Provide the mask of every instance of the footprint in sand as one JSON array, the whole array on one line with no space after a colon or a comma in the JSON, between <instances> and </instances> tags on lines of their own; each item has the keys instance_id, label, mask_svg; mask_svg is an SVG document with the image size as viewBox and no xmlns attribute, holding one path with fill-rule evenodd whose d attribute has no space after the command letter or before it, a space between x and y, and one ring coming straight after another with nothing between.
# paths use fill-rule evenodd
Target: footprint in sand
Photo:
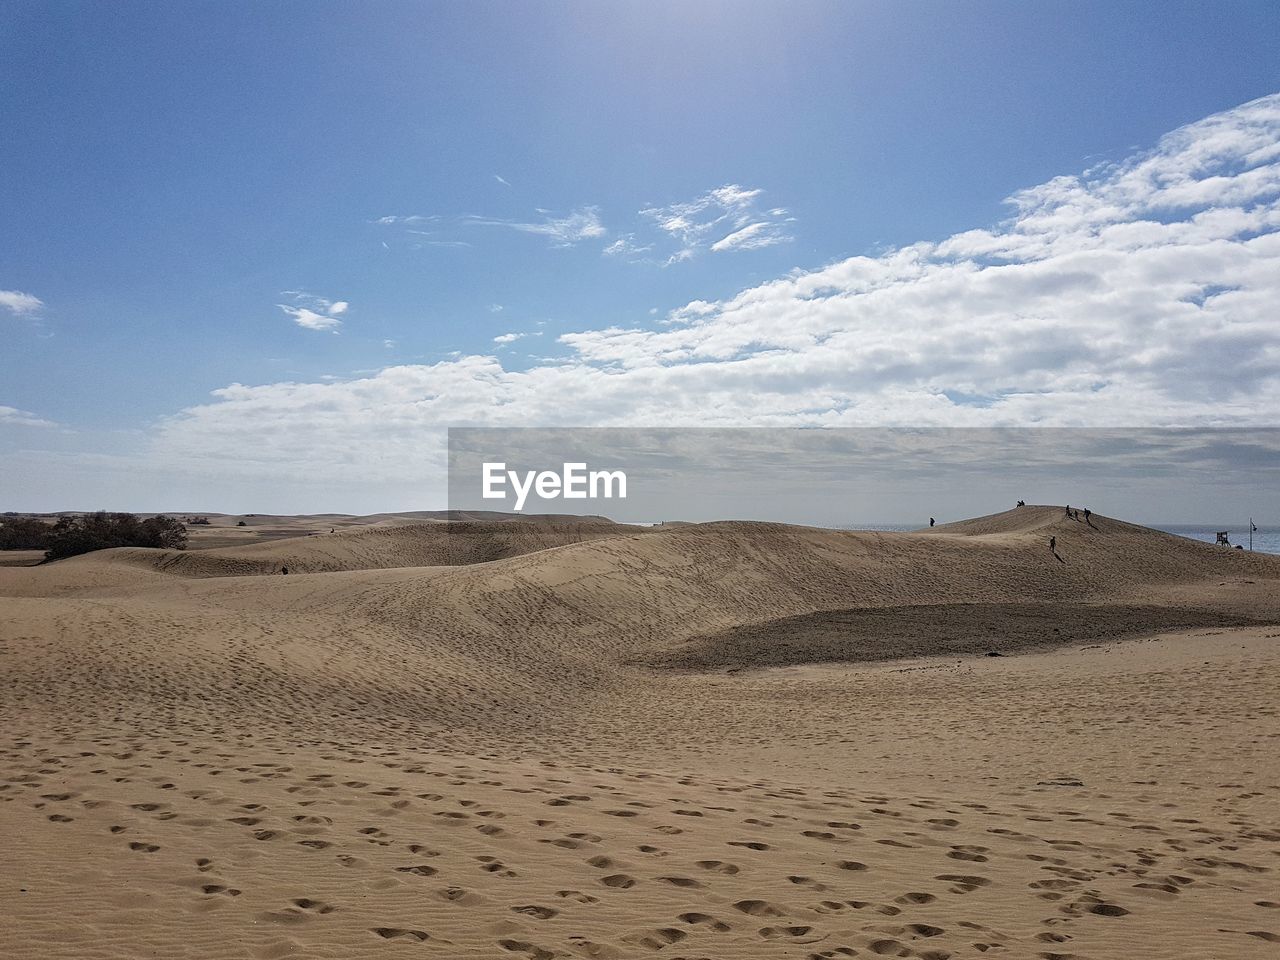
<instances>
[{"instance_id":1,"label":"footprint in sand","mask_svg":"<svg viewBox=\"0 0 1280 960\"><path fill-rule=\"evenodd\" d=\"M695 912L680 914L678 919L687 924L706 927L716 932L727 932L732 929L730 925L719 920L707 914Z\"/></svg>"},{"instance_id":2,"label":"footprint in sand","mask_svg":"<svg viewBox=\"0 0 1280 960\"><path fill-rule=\"evenodd\" d=\"M527 954L535 960L554 960L559 954L555 951L543 948L529 942L510 939L498 940L498 945L507 951Z\"/></svg>"},{"instance_id":3,"label":"footprint in sand","mask_svg":"<svg viewBox=\"0 0 1280 960\"><path fill-rule=\"evenodd\" d=\"M785 911L770 902L761 900L741 900L731 905L736 909L751 916L764 917L786 917Z\"/></svg>"},{"instance_id":4,"label":"footprint in sand","mask_svg":"<svg viewBox=\"0 0 1280 960\"><path fill-rule=\"evenodd\" d=\"M992 882L989 878L973 875L961 875L947 874L934 876L934 879L950 882L954 885L948 889L950 893L967 893L988 885Z\"/></svg>"},{"instance_id":5,"label":"footprint in sand","mask_svg":"<svg viewBox=\"0 0 1280 960\"><path fill-rule=\"evenodd\" d=\"M643 947L652 951L659 951L670 945L685 939L689 934L677 928L662 928L630 934L622 937L622 941Z\"/></svg>"},{"instance_id":6,"label":"footprint in sand","mask_svg":"<svg viewBox=\"0 0 1280 960\"><path fill-rule=\"evenodd\" d=\"M786 878L790 883L820 892L829 889L827 885L805 876L792 875Z\"/></svg>"},{"instance_id":7,"label":"footprint in sand","mask_svg":"<svg viewBox=\"0 0 1280 960\"><path fill-rule=\"evenodd\" d=\"M678 876L661 876L656 878L658 881L668 883L674 886L685 888L695 888L704 886L700 882L690 878Z\"/></svg>"},{"instance_id":8,"label":"footprint in sand","mask_svg":"<svg viewBox=\"0 0 1280 960\"><path fill-rule=\"evenodd\" d=\"M724 875L736 875L739 871L739 867L733 864L717 860L704 860L695 862L695 866L705 870L718 873Z\"/></svg>"},{"instance_id":9,"label":"footprint in sand","mask_svg":"<svg viewBox=\"0 0 1280 960\"><path fill-rule=\"evenodd\" d=\"M929 893L917 892L909 892L895 898L895 902L900 904L921 905L931 903L937 900L937 897Z\"/></svg>"},{"instance_id":10,"label":"footprint in sand","mask_svg":"<svg viewBox=\"0 0 1280 960\"><path fill-rule=\"evenodd\" d=\"M828 935L822 934L812 937L808 936L813 932L813 927L802 925L782 927L763 927L758 931L758 935L761 939L770 940L787 939L802 943L814 943L824 939Z\"/></svg>"},{"instance_id":11,"label":"footprint in sand","mask_svg":"<svg viewBox=\"0 0 1280 960\"><path fill-rule=\"evenodd\" d=\"M396 872L412 874L418 876L429 877L437 875L439 871L435 868L427 865L414 865L394 868Z\"/></svg>"},{"instance_id":12,"label":"footprint in sand","mask_svg":"<svg viewBox=\"0 0 1280 960\"><path fill-rule=\"evenodd\" d=\"M424 931L399 928L381 927L372 928L371 932L385 940L405 939L421 942L431 939L430 935Z\"/></svg>"},{"instance_id":13,"label":"footprint in sand","mask_svg":"<svg viewBox=\"0 0 1280 960\"><path fill-rule=\"evenodd\" d=\"M511 906L511 911L534 917L537 919L544 920L550 919L558 915L560 912L552 908L536 905L524 905L520 906Z\"/></svg>"},{"instance_id":14,"label":"footprint in sand","mask_svg":"<svg viewBox=\"0 0 1280 960\"><path fill-rule=\"evenodd\" d=\"M293 905L298 909L323 915L334 912L337 908L327 903L309 898L299 898L292 901Z\"/></svg>"},{"instance_id":15,"label":"footprint in sand","mask_svg":"<svg viewBox=\"0 0 1280 960\"><path fill-rule=\"evenodd\" d=\"M559 898L572 900L579 903L588 904L599 902L599 898L576 890L559 890L554 893Z\"/></svg>"},{"instance_id":16,"label":"footprint in sand","mask_svg":"<svg viewBox=\"0 0 1280 960\"><path fill-rule=\"evenodd\" d=\"M202 893L207 896L213 896L223 894L230 897L235 897L241 895L242 891L219 884L205 884L200 887Z\"/></svg>"}]
</instances>

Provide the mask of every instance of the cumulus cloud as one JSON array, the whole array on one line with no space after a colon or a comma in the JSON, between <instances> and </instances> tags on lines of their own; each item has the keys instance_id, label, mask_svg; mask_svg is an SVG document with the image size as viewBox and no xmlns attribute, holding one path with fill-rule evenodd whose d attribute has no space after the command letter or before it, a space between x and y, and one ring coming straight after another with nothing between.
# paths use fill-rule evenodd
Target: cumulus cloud
<instances>
[{"instance_id":1,"label":"cumulus cloud","mask_svg":"<svg viewBox=\"0 0 1280 960\"><path fill-rule=\"evenodd\" d=\"M722 300L689 302L654 329L603 324L559 337L566 354L511 371L493 356L456 356L434 364L393 366L361 378L328 383L235 384L166 420L155 437L155 456L280 475L302 463L334 474L406 481L430 469L439 457L427 441L434 429L454 425L950 426L1007 425L1155 426L1270 425L1280 404L1280 343L1274 311L1280 299L1280 95L1266 97L1176 130L1140 156L1022 190L1012 197L1007 222L778 277ZM667 208L664 231L711 246L759 222L754 216L715 231L691 226L758 202L757 192L728 186L720 197L695 210Z\"/></svg>"},{"instance_id":2,"label":"cumulus cloud","mask_svg":"<svg viewBox=\"0 0 1280 960\"><path fill-rule=\"evenodd\" d=\"M0 290L0 306L17 315L23 315L33 313L43 307L43 303L39 298L24 292L13 290Z\"/></svg>"}]
</instances>

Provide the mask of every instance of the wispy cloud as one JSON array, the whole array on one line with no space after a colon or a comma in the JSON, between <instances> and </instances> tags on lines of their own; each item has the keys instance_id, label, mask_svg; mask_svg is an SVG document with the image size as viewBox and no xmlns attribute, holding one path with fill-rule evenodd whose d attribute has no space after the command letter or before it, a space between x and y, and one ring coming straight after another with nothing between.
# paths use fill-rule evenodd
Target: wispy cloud
<instances>
[{"instance_id":1,"label":"wispy cloud","mask_svg":"<svg viewBox=\"0 0 1280 960\"><path fill-rule=\"evenodd\" d=\"M789 225L795 221L785 208L777 207L761 210L758 203L764 191L757 188L746 188L736 184L725 184L689 201L642 209L640 214L681 245L668 259L669 263L690 259L705 247L714 252L757 249L793 240Z\"/></svg>"},{"instance_id":2,"label":"wispy cloud","mask_svg":"<svg viewBox=\"0 0 1280 960\"><path fill-rule=\"evenodd\" d=\"M455 239L443 238L440 231L429 231L410 229L405 232L410 236L409 246L418 249L425 247L448 247L461 248L472 247L471 243Z\"/></svg>"},{"instance_id":3,"label":"wispy cloud","mask_svg":"<svg viewBox=\"0 0 1280 960\"><path fill-rule=\"evenodd\" d=\"M525 220L468 215L453 218L413 216L385 216L371 222L379 225L401 227L410 239L410 246L467 247L473 244L458 238L458 230L480 226L502 228L547 238L554 247L571 247L581 242L605 237L608 232L601 219L599 208L595 206L582 206L562 215L540 208L535 211L541 219ZM420 229L425 224L431 224L431 230Z\"/></svg>"},{"instance_id":4,"label":"wispy cloud","mask_svg":"<svg viewBox=\"0 0 1280 960\"><path fill-rule=\"evenodd\" d=\"M39 417L29 412L10 406L0 405L0 426L49 427L58 426L53 422Z\"/></svg>"},{"instance_id":5,"label":"wispy cloud","mask_svg":"<svg viewBox=\"0 0 1280 960\"><path fill-rule=\"evenodd\" d=\"M442 219L437 216L409 215L388 215L376 219L370 222L379 225L387 226L394 225L419 224L438 222Z\"/></svg>"},{"instance_id":6,"label":"wispy cloud","mask_svg":"<svg viewBox=\"0 0 1280 960\"><path fill-rule=\"evenodd\" d=\"M618 237L604 248L603 255L631 259L636 259L653 250L653 245L640 242L634 233L626 233Z\"/></svg>"},{"instance_id":7,"label":"wispy cloud","mask_svg":"<svg viewBox=\"0 0 1280 960\"><path fill-rule=\"evenodd\" d=\"M505 186L511 187L511 183L500 175L494 173L494 179Z\"/></svg>"},{"instance_id":8,"label":"wispy cloud","mask_svg":"<svg viewBox=\"0 0 1280 960\"><path fill-rule=\"evenodd\" d=\"M292 296L294 303L276 305L298 325L306 329L321 331L335 331L342 323L341 318L349 310L349 302L341 300L331 300L300 291L284 291L282 295Z\"/></svg>"},{"instance_id":9,"label":"wispy cloud","mask_svg":"<svg viewBox=\"0 0 1280 960\"><path fill-rule=\"evenodd\" d=\"M740 228L711 244L710 248L712 252L721 252L731 250L747 250L761 248L788 241L790 237L785 232L781 224L769 221L754 221Z\"/></svg>"},{"instance_id":10,"label":"wispy cloud","mask_svg":"<svg viewBox=\"0 0 1280 960\"><path fill-rule=\"evenodd\" d=\"M33 313L41 309L44 305L40 299L30 294L14 290L0 290L0 306L10 311L15 315L24 315Z\"/></svg>"},{"instance_id":11,"label":"wispy cloud","mask_svg":"<svg viewBox=\"0 0 1280 960\"><path fill-rule=\"evenodd\" d=\"M507 228L519 232L544 236L556 247L568 247L585 240L605 237L607 230L602 223L597 206L580 207L563 216L555 216L552 211L541 209L535 211L543 218L539 221L531 222L473 216L463 218L462 223L473 226L487 226Z\"/></svg>"}]
</instances>

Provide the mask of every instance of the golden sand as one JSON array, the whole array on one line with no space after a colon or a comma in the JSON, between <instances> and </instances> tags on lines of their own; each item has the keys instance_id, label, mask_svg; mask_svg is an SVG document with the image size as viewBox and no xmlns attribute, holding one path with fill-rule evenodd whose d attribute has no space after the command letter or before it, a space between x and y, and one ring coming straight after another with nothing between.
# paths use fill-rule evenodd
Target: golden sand
<instances>
[{"instance_id":1,"label":"golden sand","mask_svg":"<svg viewBox=\"0 0 1280 960\"><path fill-rule=\"evenodd\" d=\"M442 522L418 518L271 518L242 529L223 517L187 553L118 549L38 567L0 567L0 956L20 958L727 958L957 957L1272 958L1280 941L1280 580L1280 558L1217 549L1098 516L1092 526L1063 517L1061 507L1033 507L913 534L849 533L770 524L720 523L645 530L595 520Z\"/></svg>"}]
</instances>

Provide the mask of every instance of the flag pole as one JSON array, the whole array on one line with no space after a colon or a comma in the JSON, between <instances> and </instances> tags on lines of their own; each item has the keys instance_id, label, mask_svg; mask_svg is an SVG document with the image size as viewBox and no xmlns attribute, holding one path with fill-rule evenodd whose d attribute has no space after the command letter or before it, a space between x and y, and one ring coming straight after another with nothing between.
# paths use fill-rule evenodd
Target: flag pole
<instances>
[{"instance_id":1,"label":"flag pole","mask_svg":"<svg viewBox=\"0 0 1280 960\"><path fill-rule=\"evenodd\" d=\"M1250 542L1249 548L1250 552L1253 552L1253 532L1255 528L1254 523L1251 516L1249 519L1250 533L1249 544Z\"/></svg>"}]
</instances>

